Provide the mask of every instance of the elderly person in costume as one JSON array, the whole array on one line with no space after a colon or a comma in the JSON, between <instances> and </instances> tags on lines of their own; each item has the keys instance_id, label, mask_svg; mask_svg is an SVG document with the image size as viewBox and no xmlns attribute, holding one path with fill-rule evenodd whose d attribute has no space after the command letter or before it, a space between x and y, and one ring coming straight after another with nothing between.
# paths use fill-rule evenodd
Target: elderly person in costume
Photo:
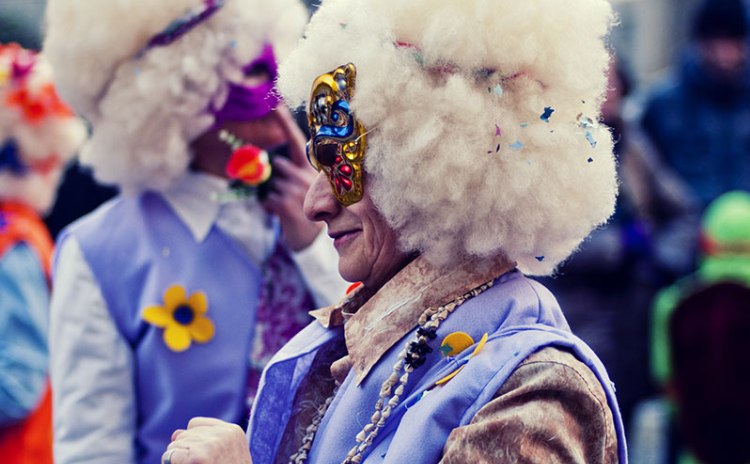
<instances>
[{"instance_id":1,"label":"elderly person in costume","mask_svg":"<svg viewBox=\"0 0 750 464\"><path fill-rule=\"evenodd\" d=\"M40 216L51 208L62 171L85 139L85 126L58 97L52 81L52 71L44 57L14 44L0 46L0 454L5 462L20 464L43 464L52 462L51 443L51 405L48 386L48 349L47 342L50 269L53 245L51 238Z\"/></svg>"},{"instance_id":2,"label":"elderly person in costume","mask_svg":"<svg viewBox=\"0 0 750 464\"><path fill-rule=\"evenodd\" d=\"M60 236L55 271L51 333L55 428L56 463L157 463L173 431L195 415L209 415L245 425L264 362L309 320L308 310L340 299L347 285L337 272L335 251L322 226L306 220L302 210L304 195L315 173L305 160L304 137L286 108L276 107L278 99L271 90L277 71L275 56L283 56L298 39L307 18L303 5L294 0L171 0L167 1L131 0L114 2L55 0L48 2L46 50L59 71L56 76L62 94L92 123L92 136L81 153L82 164L91 166L99 180L119 186L123 194L65 230ZM276 149L288 146L288 159Z\"/></svg>"},{"instance_id":3,"label":"elderly person in costume","mask_svg":"<svg viewBox=\"0 0 750 464\"><path fill-rule=\"evenodd\" d=\"M162 459L166 463L431 463L484 462L607 463L626 462L623 430L612 385L596 355L571 333L552 294L523 273L546 275L571 253L587 234L611 215L617 190L610 133L597 125L609 57L603 41L613 18L606 0L447 1L417 0L326 0L313 18L300 45L281 68L279 87L291 104L306 103L312 136L307 153L318 174L304 202L308 218L325 222L339 254L339 269L346 279L364 283L340 303L314 312L315 320L277 353L265 370L247 434L248 442L240 429L212 418L195 418L175 434Z\"/></svg>"}]
</instances>

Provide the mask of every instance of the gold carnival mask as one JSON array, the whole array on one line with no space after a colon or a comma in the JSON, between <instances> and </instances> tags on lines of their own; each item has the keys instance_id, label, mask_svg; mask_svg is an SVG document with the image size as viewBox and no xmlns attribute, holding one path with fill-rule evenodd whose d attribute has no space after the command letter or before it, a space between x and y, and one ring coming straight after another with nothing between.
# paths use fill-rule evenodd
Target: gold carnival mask
<instances>
[{"instance_id":1,"label":"gold carnival mask","mask_svg":"<svg viewBox=\"0 0 750 464\"><path fill-rule=\"evenodd\" d=\"M357 202L363 197L363 174L362 169L366 148L366 132L364 127L351 112L350 102L354 95L356 72L355 66L350 63L318 77L313 83L308 112L308 120L311 136L307 149L308 160L316 170L325 172L338 202L344 206L348 206Z\"/></svg>"}]
</instances>

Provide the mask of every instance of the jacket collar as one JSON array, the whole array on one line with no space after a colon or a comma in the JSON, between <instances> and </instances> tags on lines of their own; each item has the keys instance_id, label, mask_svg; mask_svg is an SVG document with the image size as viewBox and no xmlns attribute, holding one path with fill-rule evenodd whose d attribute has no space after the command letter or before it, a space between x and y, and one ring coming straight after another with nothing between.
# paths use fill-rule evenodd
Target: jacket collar
<instances>
[{"instance_id":1,"label":"jacket collar","mask_svg":"<svg viewBox=\"0 0 750 464\"><path fill-rule=\"evenodd\" d=\"M376 363L398 342L418 325L419 317L426 309L448 303L470 290L484 283L495 279L515 267L515 263L502 258L489 259L469 258L453 267L436 267L422 257L418 257L406 266L375 293L363 286L354 291L342 303L309 313L325 327L329 328L344 324L346 344L351 365L355 369L357 385L363 381Z\"/></svg>"}]
</instances>

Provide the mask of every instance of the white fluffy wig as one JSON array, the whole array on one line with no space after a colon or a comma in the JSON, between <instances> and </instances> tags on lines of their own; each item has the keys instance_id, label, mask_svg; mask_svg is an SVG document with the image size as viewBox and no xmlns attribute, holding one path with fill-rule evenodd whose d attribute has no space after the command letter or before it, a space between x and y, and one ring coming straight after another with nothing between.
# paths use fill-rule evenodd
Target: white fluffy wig
<instances>
[{"instance_id":1,"label":"white fluffy wig","mask_svg":"<svg viewBox=\"0 0 750 464\"><path fill-rule=\"evenodd\" d=\"M273 45L277 58L283 57L296 44L307 20L307 12L298 0L227 0L221 9L167 46L157 46L141 52L150 40L179 18L203 5L203 0L48 0L46 16L47 26L44 49L56 70L56 79L61 95L91 123L94 132L81 153L81 164L92 166L99 181L120 186L126 193L144 190L163 190L186 173L192 157L188 147L191 141L211 127L215 119L208 107L221 107L227 96L228 84L242 80L242 68L259 55L265 42Z\"/></svg>"},{"instance_id":2,"label":"white fluffy wig","mask_svg":"<svg viewBox=\"0 0 750 464\"><path fill-rule=\"evenodd\" d=\"M45 214L52 205L60 178L67 163L74 156L86 137L86 127L82 120L74 116L70 109L59 99L53 85L51 67L44 57L14 44L0 45L0 148L2 152L0 170L0 199L6 201L16 201L27 205L41 214Z\"/></svg>"},{"instance_id":3,"label":"white fluffy wig","mask_svg":"<svg viewBox=\"0 0 750 464\"><path fill-rule=\"evenodd\" d=\"M357 67L356 90L350 107L369 132L365 160L366 190L390 225L398 232L403 250L418 251L440 266L467 255L486 257L504 255L518 262L520 270L533 275L547 275L578 246L585 237L612 214L617 193L616 168L610 131L598 126L599 109L607 81L606 70L610 59L604 40L614 19L608 0L325 0L307 28L305 39L280 67L279 89L292 107L305 105L315 77L350 62Z\"/></svg>"}]
</instances>

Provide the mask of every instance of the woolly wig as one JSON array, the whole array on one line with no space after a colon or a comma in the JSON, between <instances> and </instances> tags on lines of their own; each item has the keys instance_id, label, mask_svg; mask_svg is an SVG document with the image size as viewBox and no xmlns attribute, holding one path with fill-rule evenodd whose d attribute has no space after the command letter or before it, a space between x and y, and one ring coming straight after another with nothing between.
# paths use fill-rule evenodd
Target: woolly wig
<instances>
[{"instance_id":1,"label":"woolly wig","mask_svg":"<svg viewBox=\"0 0 750 464\"><path fill-rule=\"evenodd\" d=\"M58 97L53 84L51 67L43 57L16 44L0 45L0 200L21 202L44 214L51 206L64 167L80 147L86 136L86 127Z\"/></svg>"},{"instance_id":2,"label":"woolly wig","mask_svg":"<svg viewBox=\"0 0 750 464\"><path fill-rule=\"evenodd\" d=\"M278 86L291 106L305 106L314 77L350 62L357 67L356 91L350 107L369 132L365 160L366 190L391 226L398 232L403 250L417 250L439 266L465 255L492 257L503 254L517 261L524 273L546 275L573 251L588 233L612 214L617 190L611 133L597 125L609 58L604 41L614 17L607 0L325 0L307 28L305 39L281 66Z\"/></svg>"},{"instance_id":3,"label":"woolly wig","mask_svg":"<svg viewBox=\"0 0 750 464\"><path fill-rule=\"evenodd\" d=\"M220 108L227 96L229 82L239 82L242 78L242 68L260 53L265 42L273 45L277 57L283 57L298 40L307 19L307 12L297 0L227 0L221 9L170 44L143 50L149 41L174 21L204 4L203 0L48 0L45 50L56 69L56 78L60 93L93 125L93 132L81 155L82 163L93 167L95 175L102 182L120 185L124 191L163 190L186 173L191 159L188 144L212 126L214 119L208 108Z\"/></svg>"}]
</instances>

